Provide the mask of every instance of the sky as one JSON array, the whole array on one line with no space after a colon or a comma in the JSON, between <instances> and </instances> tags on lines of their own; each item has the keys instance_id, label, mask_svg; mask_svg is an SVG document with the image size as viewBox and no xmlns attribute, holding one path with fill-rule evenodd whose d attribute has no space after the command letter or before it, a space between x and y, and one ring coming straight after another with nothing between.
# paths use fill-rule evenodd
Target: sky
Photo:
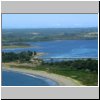
<instances>
[{"instance_id":1,"label":"sky","mask_svg":"<svg viewBox=\"0 0 100 100\"><path fill-rule=\"evenodd\" d=\"M96 14L2 14L2 27L3 29L22 28L73 28L88 27L97 27L98 25L98 15Z\"/></svg>"}]
</instances>

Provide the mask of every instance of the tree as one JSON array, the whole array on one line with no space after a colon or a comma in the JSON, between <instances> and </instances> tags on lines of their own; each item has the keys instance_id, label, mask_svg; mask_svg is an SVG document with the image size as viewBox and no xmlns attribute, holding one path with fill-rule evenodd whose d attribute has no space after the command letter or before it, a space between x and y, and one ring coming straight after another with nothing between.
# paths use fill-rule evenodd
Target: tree
<instances>
[{"instance_id":1,"label":"tree","mask_svg":"<svg viewBox=\"0 0 100 100\"><path fill-rule=\"evenodd\" d=\"M36 53L38 52L34 51L34 56L38 54Z\"/></svg>"}]
</instances>

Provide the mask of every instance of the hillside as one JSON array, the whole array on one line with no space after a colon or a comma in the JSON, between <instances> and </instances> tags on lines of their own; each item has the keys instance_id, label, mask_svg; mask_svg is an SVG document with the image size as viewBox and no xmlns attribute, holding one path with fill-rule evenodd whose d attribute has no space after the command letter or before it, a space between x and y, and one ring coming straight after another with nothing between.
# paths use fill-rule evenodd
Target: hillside
<instances>
[{"instance_id":1,"label":"hillside","mask_svg":"<svg viewBox=\"0 0 100 100\"><path fill-rule=\"evenodd\" d=\"M75 39L97 39L98 37L98 29L96 27L92 27L90 28L47 28L31 29L2 29L2 41L3 43L10 42L21 42L34 41L32 42L37 41L45 41L56 40L60 40Z\"/></svg>"}]
</instances>

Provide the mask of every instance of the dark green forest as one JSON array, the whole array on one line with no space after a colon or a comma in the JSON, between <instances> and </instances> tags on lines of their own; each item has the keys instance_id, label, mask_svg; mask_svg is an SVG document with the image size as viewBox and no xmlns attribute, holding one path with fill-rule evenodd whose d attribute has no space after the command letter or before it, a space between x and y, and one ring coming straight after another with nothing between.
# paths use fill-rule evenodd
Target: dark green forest
<instances>
[{"instance_id":1,"label":"dark green forest","mask_svg":"<svg viewBox=\"0 0 100 100\"><path fill-rule=\"evenodd\" d=\"M7 52L2 52L2 62L8 62L17 61L22 62L26 62L30 61L30 60L34 54L35 55L36 55L36 51L33 52L29 51L22 51L24 52L16 53L12 52L6 53Z\"/></svg>"}]
</instances>

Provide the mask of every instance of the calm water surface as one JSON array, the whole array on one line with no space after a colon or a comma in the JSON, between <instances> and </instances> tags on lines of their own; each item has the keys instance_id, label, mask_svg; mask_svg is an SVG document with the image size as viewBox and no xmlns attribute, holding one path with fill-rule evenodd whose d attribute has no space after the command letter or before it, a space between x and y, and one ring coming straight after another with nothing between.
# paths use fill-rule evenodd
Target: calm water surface
<instances>
[{"instance_id":1,"label":"calm water surface","mask_svg":"<svg viewBox=\"0 0 100 100\"><path fill-rule=\"evenodd\" d=\"M98 40L57 40L59 41L54 41L38 42L28 42L31 46L35 46L37 47L26 48L22 48L6 49L2 49L2 51L7 52L12 52L10 51L17 52L25 51L29 50L33 51L42 52L46 54L40 57L45 58L66 58L81 57L85 57L89 58L92 57L96 57L97 59L98 55Z\"/></svg>"},{"instance_id":2,"label":"calm water surface","mask_svg":"<svg viewBox=\"0 0 100 100\"><path fill-rule=\"evenodd\" d=\"M56 82L50 79L49 79L35 75L33 76L26 75L22 73L10 71L2 71L2 86L54 86L58 85Z\"/></svg>"}]
</instances>

